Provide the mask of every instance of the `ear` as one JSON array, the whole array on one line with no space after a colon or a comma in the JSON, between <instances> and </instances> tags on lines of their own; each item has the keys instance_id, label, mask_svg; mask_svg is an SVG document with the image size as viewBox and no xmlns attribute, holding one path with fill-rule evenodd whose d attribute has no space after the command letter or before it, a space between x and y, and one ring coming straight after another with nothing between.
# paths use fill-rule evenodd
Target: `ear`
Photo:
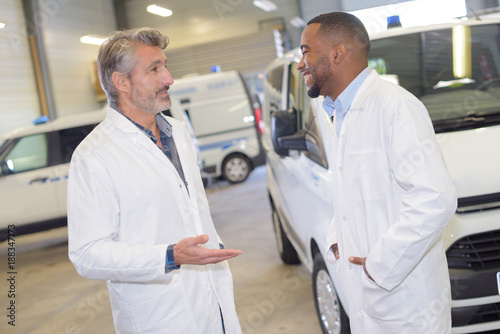
<instances>
[{"instance_id":1,"label":"ear","mask_svg":"<svg viewBox=\"0 0 500 334\"><path fill-rule=\"evenodd\" d=\"M338 64L344 59L347 53L347 48L345 44L341 43L336 45L332 48L332 58L333 63Z\"/></svg>"},{"instance_id":2,"label":"ear","mask_svg":"<svg viewBox=\"0 0 500 334\"><path fill-rule=\"evenodd\" d=\"M130 87L130 80L128 76L118 72L116 71L112 73L112 80L115 87L117 91L122 92L128 92Z\"/></svg>"}]
</instances>

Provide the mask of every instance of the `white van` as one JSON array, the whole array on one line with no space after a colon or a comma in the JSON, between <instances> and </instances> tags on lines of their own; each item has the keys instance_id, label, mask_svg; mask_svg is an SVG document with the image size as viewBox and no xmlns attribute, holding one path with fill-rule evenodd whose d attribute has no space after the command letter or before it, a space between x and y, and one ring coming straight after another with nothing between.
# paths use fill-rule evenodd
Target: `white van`
<instances>
[{"instance_id":1,"label":"white van","mask_svg":"<svg viewBox=\"0 0 500 334\"><path fill-rule=\"evenodd\" d=\"M260 110L254 108L254 103L242 78L237 71L227 71L189 77L175 80L169 91L172 96L178 98L191 121L199 144L204 173L206 176L217 177L222 176L232 183L244 182L253 168L264 163L264 156L260 142L260 134L257 127L260 117Z\"/></svg>"},{"instance_id":2,"label":"white van","mask_svg":"<svg viewBox=\"0 0 500 334\"><path fill-rule=\"evenodd\" d=\"M66 225L66 192L69 167L70 160L73 152L80 142L92 131L94 127L105 119L107 106L101 110L64 117L45 123L16 130L7 135L0 144L0 242L6 240L9 225L15 225L15 230L17 235L30 233ZM188 130L192 128L178 100L172 99L172 107L164 113L177 119L187 126ZM191 129L192 137L196 141L194 134Z\"/></svg>"},{"instance_id":3,"label":"white van","mask_svg":"<svg viewBox=\"0 0 500 334\"><path fill-rule=\"evenodd\" d=\"M500 140L500 21L467 21L462 23L406 29L391 30L377 36L371 36L372 42L368 65L389 80L396 82L417 96L427 107L458 195L458 209L442 235L448 261L451 281L453 333L471 333L500 330L500 155L498 147ZM334 265L324 264L327 229L333 215L332 168L328 163L331 150L332 121L322 109L322 98L309 99L302 75L295 69L302 55L298 49L271 63L266 72L263 108L264 131L262 139L267 158L267 183L279 253L283 261L290 264L301 261L312 273L313 288L319 320L324 333L349 333L348 315L342 307L343 293L335 288L337 279ZM464 57L453 59L453 46L461 45ZM453 71L459 64L463 75Z\"/></svg>"}]
</instances>

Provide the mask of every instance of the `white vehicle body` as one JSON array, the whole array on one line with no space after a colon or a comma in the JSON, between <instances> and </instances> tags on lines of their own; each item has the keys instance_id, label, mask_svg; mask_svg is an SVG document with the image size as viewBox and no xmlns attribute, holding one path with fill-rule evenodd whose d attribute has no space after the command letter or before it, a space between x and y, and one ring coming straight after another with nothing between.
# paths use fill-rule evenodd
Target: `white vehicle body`
<instances>
[{"instance_id":1,"label":"white vehicle body","mask_svg":"<svg viewBox=\"0 0 500 334\"><path fill-rule=\"evenodd\" d=\"M396 81L419 97L429 110L444 157L459 198L458 209L442 235L448 259L452 291L453 333L472 333L500 329L500 167L500 157L497 146L500 141L500 53L497 42L500 21L462 22L470 27L472 50L470 78L454 81L449 69L453 64L446 57L451 56L452 25L445 25L393 30L378 36L371 36L370 67L377 69L390 80ZM346 303L342 292L333 288L337 279L335 265L325 264L326 234L333 215L332 171L330 166L332 121L323 110L322 97L309 100L302 76L295 68L301 57L300 50L296 49L269 65L266 75L263 111L264 131L262 139L267 158L267 181L279 251L285 263L295 263L299 260L312 272L318 315L324 331L330 330L334 333L349 333L344 311L338 302ZM426 44L428 53L415 54L411 48L412 40L435 38L433 46ZM412 66L422 66L417 72L423 75L414 80ZM397 62L412 64L401 68ZM330 327L335 320L343 325ZM412 55L421 59L421 63L412 59Z\"/></svg>"},{"instance_id":2,"label":"white vehicle body","mask_svg":"<svg viewBox=\"0 0 500 334\"><path fill-rule=\"evenodd\" d=\"M7 230L9 225L15 225L17 235L66 225L66 211L67 181L70 159L75 148L94 127L106 118L106 108L100 110L59 118L43 124L35 125L13 131L4 137L0 147L0 241L5 240ZM196 142L189 120L182 109L178 100L172 99L171 115L185 124Z\"/></svg>"},{"instance_id":3,"label":"white vehicle body","mask_svg":"<svg viewBox=\"0 0 500 334\"><path fill-rule=\"evenodd\" d=\"M170 88L171 95L179 100L190 119L197 137L205 176L216 177L223 176L231 182L237 183L245 180L252 169L263 162L263 154L261 149L260 140L253 108L253 103L241 76L235 71L228 71L190 77L176 80Z\"/></svg>"}]
</instances>

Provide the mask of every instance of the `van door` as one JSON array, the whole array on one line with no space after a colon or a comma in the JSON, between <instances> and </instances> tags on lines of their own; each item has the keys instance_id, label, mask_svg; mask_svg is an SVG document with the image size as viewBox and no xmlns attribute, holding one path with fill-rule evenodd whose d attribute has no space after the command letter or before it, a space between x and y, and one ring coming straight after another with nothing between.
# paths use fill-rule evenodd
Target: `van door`
<instances>
[{"instance_id":1,"label":"van door","mask_svg":"<svg viewBox=\"0 0 500 334\"><path fill-rule=\"evenodd\" d=\"M50 144L53 140L55 133L43 133L26 136L12 141L2 154L0 158L0 165L2 169L0 176L0 201L2 209L0 211L0 228L4 228L11 224L21 225L53 219L59 217L59 212L56 197L55 186L58 182L55 170L58 167L52 166L52 154L49 150Z\"/></svg>"},{"instance_id":2,"label":"van door","mask_svg":"<svg viewBox=\"0 0 500 334\"><path fill-rule=\"evenodd\" d=\"M57 131L56 142L53 147L58 152L54 152L54 161L53 172L54 174L53 185L55 192L58 214L61 218L67 216L67 182L70 162L74 151L81 142L93 129L98 123L65 129Z\"/></svg>"},{"instance_id":3,"label":"van door","mask_svg":"<svg viewBox=\"0 0 500 334\"><path fill-rule=\"evenodd\" d=\"M297 129L305 131L307 140L314 143L315 153L305 151L292 153L290 157L284 158L281 164L281 171L277 171L279 189L288 213L290 222L285 228L294 240L301 240L301 244L296 246L299 253L306 254L310 249L309 245L310 235L322 225L328 224L333 216L333 198L331 192L332 177L328 170L328 165L323 142L316 113L323 113L323 110L315 110L312 106L311 101L307 94L307 88L300 72L296 69L297 63L292 63L289 67L287 103L287 110L296 114L298 123Z\"/></svg>"}]
</instances>

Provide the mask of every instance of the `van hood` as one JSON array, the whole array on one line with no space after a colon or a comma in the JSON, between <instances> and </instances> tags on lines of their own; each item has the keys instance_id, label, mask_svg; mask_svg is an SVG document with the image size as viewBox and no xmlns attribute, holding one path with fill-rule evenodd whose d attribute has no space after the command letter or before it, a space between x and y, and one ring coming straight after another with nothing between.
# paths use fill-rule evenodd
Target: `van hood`
<instances>
[{"instance_id":1,"label":"van hood","mask_svg":"<svg viewBox=\"0 0 500 334\"><path fill-rule=\"evenodd\" d=\"M500 126L485 127L469 130L443 133L435 135L440 145L451 177L456 187L458 198L483 195L500 192L500 179L499 175L500 165L500 157L498 145L500 137Z\"/></svg>"}]
</instances>

